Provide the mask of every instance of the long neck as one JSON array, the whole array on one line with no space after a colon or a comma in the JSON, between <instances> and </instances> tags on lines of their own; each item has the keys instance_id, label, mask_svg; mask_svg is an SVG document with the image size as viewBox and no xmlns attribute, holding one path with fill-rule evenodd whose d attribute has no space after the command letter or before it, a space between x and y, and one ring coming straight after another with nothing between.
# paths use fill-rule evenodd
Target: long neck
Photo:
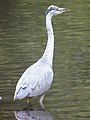
<instances>
[{"instance_id":1,"label":"long neck","mask_svg":"<svg viewBox=\"0 0 90 120\"><path fill-rule=\"evenodd\" d=\"M47 31L48 39L45 51L42 57L43 58L47 61L46 62L52 66L53 60L54 44L54 37L52 25L51 20L52 17L49 15L47 15L46 18L46 29Z\"/></svg>"}]
</instances>

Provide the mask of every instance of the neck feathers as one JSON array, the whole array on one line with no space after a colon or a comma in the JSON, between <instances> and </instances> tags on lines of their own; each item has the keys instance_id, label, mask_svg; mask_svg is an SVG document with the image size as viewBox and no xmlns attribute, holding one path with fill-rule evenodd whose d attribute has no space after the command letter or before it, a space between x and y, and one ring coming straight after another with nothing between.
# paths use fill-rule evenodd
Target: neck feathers
<instances>
[{"instance_id":1,"label":"neck feathers","mask_svg":"<svg viewBox=\"0 0 90 120\"><path fill-rule=\"evenodd\" d=\"M46 27L48 38L48 39L45 51L42 57L43 58L44 58L46 62L52 66L53 60L54 44L54 37L52 25L51 20L52 17L49 15L47 15L46 18Z\"/></svg>"}]
</instances>

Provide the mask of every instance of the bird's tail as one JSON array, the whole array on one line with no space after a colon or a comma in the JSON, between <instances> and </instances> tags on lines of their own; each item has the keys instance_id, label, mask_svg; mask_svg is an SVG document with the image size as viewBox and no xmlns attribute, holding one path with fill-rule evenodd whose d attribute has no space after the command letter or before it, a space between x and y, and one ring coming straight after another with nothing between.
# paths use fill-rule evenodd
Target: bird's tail
<instances>
[{"instance_id":1,"label":"bird's tail","mask_svg":"<svg viewBox=\"0 0 90 120\"><path fill-rule=\"evenodd\" d=\"M15 91L14 97L14 101L15 100L19 99L20 100L26 97L28 97L28 93L29 95L27 88L20 88L18 92Z\"/></svg>"}]
</instances>

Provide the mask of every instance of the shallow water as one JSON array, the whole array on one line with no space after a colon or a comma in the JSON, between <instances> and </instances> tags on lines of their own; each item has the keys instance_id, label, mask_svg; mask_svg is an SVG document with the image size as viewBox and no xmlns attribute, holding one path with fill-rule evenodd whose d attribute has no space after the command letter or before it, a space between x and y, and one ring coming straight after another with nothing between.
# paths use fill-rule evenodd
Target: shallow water
<instances>
[{"instance_id":1,"label":"shallow water","mask_svg":"<svg viewBox=\"0 0 90 120\"><path fill-rule=\"evenodd\" d=\"M90 41L89 43L90 35L90 23L89 0L85 1L84 0L74 1L71 0L67 1L61 1L57 0L57 2L53 0L53 2L50 0L49 2L46 0L45 2L41 0L40 1L32 0L12 1L10 0L6 2L1 0L0 4L0 120L8 120L31 119L35 119L35 118L43 120L43 119L52 120L74 120L79 119L81 120L86 119L90 119L90 61L89 63L90 57L89 53L90 51ZM32 101L32 106L27 105L27 99L19 101L13 101L13 95L15 88L17 82L21 75L25 70L26 68L38 60L42 55L44 51L46 43L47 37L45 27L45 11L47 7L52 4L52 3L59 6L64 7L70 8L72 10L69 12L53 18L53 24L55 36L55 42L54 65L54 81L51 88L47 93L44 101L45 109L41 108L38 103L38 98L33 100Z\"/></svg>"}]
</instances>

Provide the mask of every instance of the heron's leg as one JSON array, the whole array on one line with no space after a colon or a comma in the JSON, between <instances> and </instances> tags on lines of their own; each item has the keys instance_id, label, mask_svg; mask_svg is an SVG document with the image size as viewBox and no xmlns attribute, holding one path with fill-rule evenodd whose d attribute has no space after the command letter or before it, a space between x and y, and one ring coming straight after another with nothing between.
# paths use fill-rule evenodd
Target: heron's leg
<instances>
[{"instance_id":1,"label":"heron's leg","mask_svg":"<svg viewBox=\"0 0 90 120\"><path fill-rule=\"evenodd\" d=\"M40 96L40 99L39 101L41 104L44 98L45 94L44 94Z\"/></svg>"},{"instance_id":2,"label":"heron's leg","mask_svg":"<svg viewBox=\"0 0 90 120\"><path fill-rule=\"evenodd\" d=\"M27 101L28 104L32 103L30 102L31 100L30 96Z\"/></svg>"}]
</instances>

